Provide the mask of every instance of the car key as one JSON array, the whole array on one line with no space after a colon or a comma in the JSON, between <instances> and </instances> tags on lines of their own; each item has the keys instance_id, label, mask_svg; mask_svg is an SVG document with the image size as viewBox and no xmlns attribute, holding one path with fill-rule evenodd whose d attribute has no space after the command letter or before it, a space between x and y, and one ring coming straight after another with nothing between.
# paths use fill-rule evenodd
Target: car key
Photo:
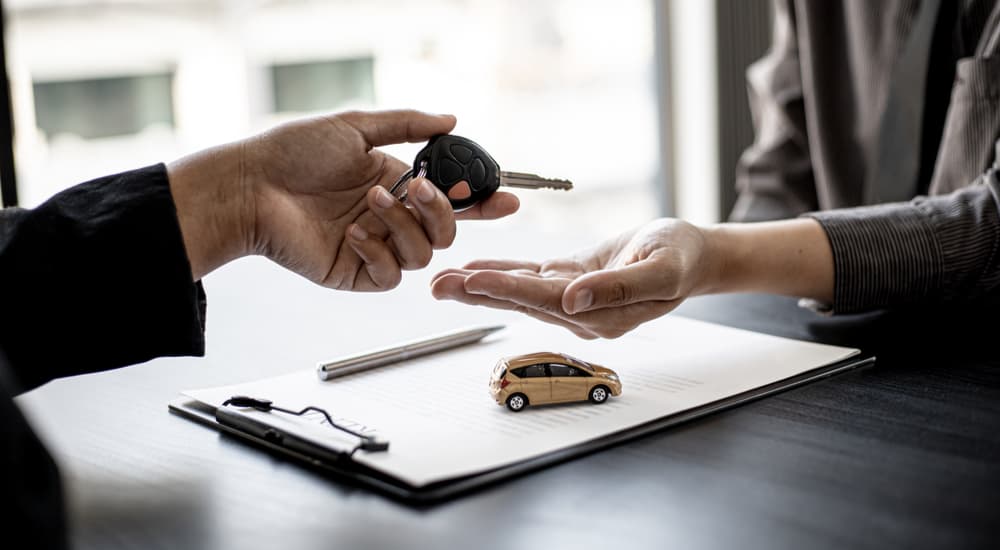
<instances>
[{"instance_id":1,"label":"car key","mask_svg":"<svg viewBox=\"0 0 1000 550\"><path fill-rule=\"evenodd\" d=\"M413 177L426 177L447 196L454 209L460 211L468 208L492 195L501 186L517 187L528 189L546 188L568 190L574 186L569 180L544 178L533 174L501 171L497 162L479 145L468 138L449 134L441 134L431 138L425 147L418 152L413 163L413 167L401 176L390 189L391 193L403 202L407 198L406 186Z\"/></svg>"}]
</instances>

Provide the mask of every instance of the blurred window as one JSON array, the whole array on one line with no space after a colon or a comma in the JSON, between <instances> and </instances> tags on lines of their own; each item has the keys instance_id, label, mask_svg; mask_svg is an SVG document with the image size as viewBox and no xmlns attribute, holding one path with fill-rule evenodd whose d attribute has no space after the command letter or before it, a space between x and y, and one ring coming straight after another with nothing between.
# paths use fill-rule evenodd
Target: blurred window
<instances>
[{"instance_id":1,"label":"blurred window","mask_svg":"<svg viewBox=\"0 0 1000 550\"><path fill-rule=\"evenodd\" d=\"M654 13L652 0L421 0L326 1L322 0L4 0L15 133L15 156L21 205L32 207L69 185L102 175L177 158L187 153L244 137L305 114L353 109L412 109L457 115L456 133L478 141L505 169L573 180L573 192L516 190L523 200L518 216L489 225L499 230L512 223L544 235L568 232L582 243L607 236L658 214L655 190L663 173L659 165L659 120L654 63ZM388 145L386 152L408 162L423 143Z\"/></svg>"},{"instance_id":2,"label":"blurred window","mask_svg":"<svg viewBox=\"0 0 1000 550\"><path fill-rule=\"evenodd\" d=\"M172 74L153 74L81 80L69 80L32 83L37 127L50 137L62 134L70 134L86 139L90 139L137 134L149 126L158 125L173 126Z\"/></svg>"},{"instance_id":3,"label":"blurred window","mask_svg":"<svg viewBox=\"0 0 1000 550\"><path fill-rule=\"evenodd\" d=\"M334 110L342 106L358 103L373 104L375 100L373 69L374 63L371 57L353 59L276 65L271 66L271 74L274 112L302 112Z\"/></svg>"}]
</instances>

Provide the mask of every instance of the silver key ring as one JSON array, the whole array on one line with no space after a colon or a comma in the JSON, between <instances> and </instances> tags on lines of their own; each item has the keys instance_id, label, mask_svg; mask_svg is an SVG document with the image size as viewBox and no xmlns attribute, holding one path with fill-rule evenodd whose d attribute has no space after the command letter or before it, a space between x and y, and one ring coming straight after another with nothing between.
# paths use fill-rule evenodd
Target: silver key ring
<instances>
[{"instance_id":1,"label":"silver key ring","mask_svg":"<svg viewBox=\"0 0 1000 550\"><path fill-rule=\"evenodd\" d=\"M414 176L414 172L412 168L403 173L389 189L390 193L402 202L406 201L408 194L408 182L415 178L422 178L426 176L427 170L427 161L422 161L418 172ZM398 196L397 193L402 186L402 193ZM405 183L407 187L403 187Z\"/></svg>"}]
</instances>

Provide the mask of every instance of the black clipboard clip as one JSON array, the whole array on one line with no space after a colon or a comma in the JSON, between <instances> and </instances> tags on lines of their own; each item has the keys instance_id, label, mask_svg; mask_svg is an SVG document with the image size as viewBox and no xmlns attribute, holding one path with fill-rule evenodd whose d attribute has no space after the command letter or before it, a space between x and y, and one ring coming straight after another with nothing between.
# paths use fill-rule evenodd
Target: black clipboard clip
<instances>
[{"instance_id":1,"label":"black clipboard clip","mask_svg":"<svg viewBox=\"0 0 1000 550\"><path fill-rule=\"evenodd\" d=\"M388 451L389 442L356 431L336 423L327 411L319 407L309 406L297 411L276 406L269 400L243 396L233 396L225 401L222 406L216 409L216 419L219 423L241 431L248 432L273 444L281 446L297 447L304 443L300 439L275 428L247 419L243 416L226 410L228 406L248 408L263 412L270 412L277 411L296 416L301 416L309 412L316 412L324 416L327 424L333 428L345 432L359 439L359 443L348 452L335 454L343 454L350 458L358 449L370 452Z\"/></svg>"}]
</instances>

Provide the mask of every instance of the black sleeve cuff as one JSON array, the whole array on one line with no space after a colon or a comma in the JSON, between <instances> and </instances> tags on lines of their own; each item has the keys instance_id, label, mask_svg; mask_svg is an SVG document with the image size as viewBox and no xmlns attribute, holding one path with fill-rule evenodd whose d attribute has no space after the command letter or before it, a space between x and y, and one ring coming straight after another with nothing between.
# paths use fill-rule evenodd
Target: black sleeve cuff
<instances>
[{"instance_id":1,"label":"black sleeve cuff","mask_svg":"<svg viewBox=\"0 0 1000 550\"><path fill-rule=\"evenodd\" d=\"M19 212L0 239L0 289L4 296L4 311L0 318L0 343L25 390L54 378L142 362L158 356L203 355L204 349L205 294L201 285L193 281L164 165L160 164L87 182L66 190L35 209Z\"/></svg>"}]
</instances>

